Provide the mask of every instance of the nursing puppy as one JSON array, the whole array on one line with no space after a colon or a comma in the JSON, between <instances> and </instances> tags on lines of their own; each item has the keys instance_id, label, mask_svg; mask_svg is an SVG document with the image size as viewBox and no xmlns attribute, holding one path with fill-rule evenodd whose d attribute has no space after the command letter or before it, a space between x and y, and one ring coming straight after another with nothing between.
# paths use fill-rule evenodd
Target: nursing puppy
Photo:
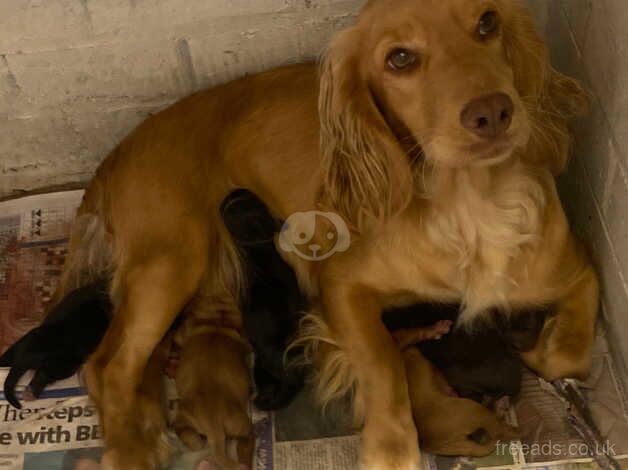
<instances>
[{"instance_id":1,"label":"nursing puppy","mask_svg":"<svg viewBox=\"0 0 628 470\"><path fill-rule=\"evenodd\" d=\"M419 327L403 330L406 334L398 335L395 340L403 358L414 422L419 434L420 449L434 454L452 456L484 456L493 452L498 441L509 441L517 436L517 429L504 422L490 409L473 400L459 396L447 381L443 374L421 353L420 344L432 341L437 344L449 331L453 323L448 320L441 320L428 327ZM320 363L334 370L313 370L314 383L328 376L330 372L340 377L351 374L342 360L343 352L335 343L328 341L329 335L328 328L318 312L312 311L300 322L301 333L297 343L302 342L307 361L315 356L321 359ZM333 396L343 396L355 390L339 389L347 382L338 381L334 383L323 383L325 390L332 390ZM354 408L358 414L353 416L357 421L361 420L364 404L354 395ZM317 335L317 342L312 341L311 336ZM414 312L420 317L420 309ZM327 401L326 397L317 397ZM315 343L316 350L311 349Z\"/></svg>"},{"instance_id":2,"label":"nursing puppy","mask_svg":"<svg viewBox=\"0 0 628 470\"><path fill-rule=\"evenodd\" d=\"M457 321L461 306L453 304L421 304L408 307L388 310L383 314L383 321L398 342L404 345L415 343L425 357L441 372L458 395L478 401L491 403L504 396L515 397L519 392L524 364L519 354L532 349L542 329L546 314L545 310L518 312L506 315L497 311L490 312L480 324L472 328L454 328L444 334L437 340L422 340L423 329L443 320Z\"/></svg>"},{"instance_id":3,"label":"nursing puppy","mask_svg":"<svg viewBox=\"0 0 628 470\"><path fill-rule=\"evenodd\" d=\"M281 258L273 239L283 223L271 215L264 203L248 190L237 190L230 194L223 203L221 212L225 223L241 253L247 286L242 295L241 307L245 332L256 355L254 377L257 389L256 405L262 409L278 409L288 405L303 386L302 369L286 367L286 347L297 334L297 324L308 305L298 286L294 270ZM384 324L392 333L402 349L416 343L426 358L440 370L458 395L480 401L487 397L492 401L504 396L514 397L519 392L523 364L518 353L530 349L535 343L543 324L544 313L524 312L507 316L496 312L490 314L491 318L472 330L461 328L441 330L437 340L429 335L442 322L454 323L459 316L460 304L423 304L386 310L383 315ZM298 350L291 349L291 358L299 354Z\"/></svg>"},{"instance_id":4,"label":"nursing puppy","mask_svg":"<svg viewBox=\"0 0 628 470\"><path fill-rule=\"evenodd\" d=\"M262 201L249 191L237 189L225 199L221 208L223 220L241 254L246 288L239 299L245 333L255 353L254 377L257 391L254 401L257 407L263 410L279 409L288 405L303 386L303 374L301 368L285 366L299 352L293 349L288 357L284 357L288 345L296 334L299 320L307 307L307 301L300 291L294 271L280 256L274 244L274 237L281 227L281 222L274 219Z\"/></svg>"},{"instance_id":5,"label":"nursing puppy","mask_svg":"<svg viewBox=\"0 0 628 470\"><path fill-rule=\"evenodd\" d=\"M498 441L508 441L519 436L517 429L500 420L492 411L473 400L458 396L447 379L447 367L444 374L431 363L422 352L422 346L429 344L437 345L443 338L456 336L456 332L450 332L453 322L449 320L438 320L429 326L393 331L393 336L402 352L405 366L414 421L419 433L420 448L434 454L453 456L484 456L493 452ZM422 316L424 312L429 319L430 314L442 315L448 312L447 306L417 306L416 314ZM473 369L461 375L459 385L473 380ZM476 381L486 388L490 381L486 376ZM450 344L439 348L447 358L446 349ZM491 361L495 356L487 354L483 359ZM520 360L513 360L518 367L520 381ZM503 385L503 381L496 380L496 384ZM471 353L477 360L479 355ZM501 390L503 394L509 391Z\"/></svg>"},{"instance_id":6,"label":"nursing puppy","mask_svg":"<svg viewBox=\"0 0 628 470\"><path fill-rule=\"evenodd\" d=\"M182 347L175 378L179 402L174 429L183 443L190 449L196 451L205 449L221 470L242 470L241 464L250 466L252 457L250 450L254 439L248 414L249 390L248 374L249 368L244 356L250 351L247 344L241 339L224 335L214 331L204 331L204 327L195 327L188 317L184 322L181 329L175 333L174 340ZM229 452L230 442L235 442L237 446L237 461L233 459ZM199 382L208 390L224 390L224 393L198 393ZM217 421L222 423L219 433L214 431Z\"/></svg>"},{"instance_id":7,"label":"nursing puppy","mask_svg":"<svg viewBox=\"0 0 628 470\"><path fill-rule=\"evenodd\" d=\"M0 357L0 366L11 368L4 382L4 393L8 402L16 408L22 407L15 393L15 386L27 370L34 370L35 374L26 391L36 399L48 384L69 377L74 374L87 358L97 347L105 333L110 321L113 307L108 294L108 281L102 280L84 286L70 293L51 310L41 325L33 329L14 344Z\"/></svg>"},{"instance_id":8,"label":"nursing puppy","mask_svg":"<svg viewBox=\"0 0 628 470\"><path fill-rule=\"evenodd\" d=\"M287 260L296 270L300 287L320 306L333 341L343 350L349 382L344 389L354 389L366 412L362 433L360 463L364 469L416 469L421 461L402 356L380 318L384 309L419 301L460 303L466 306L461 319L466 322L502 304L516 310L533 305L556 304L556 315L546 322L537 345L523 356L526 364L550 381L564 376L585 377L590 369L598 296L596 275L571 233L552 180L566 162L570 142L566 122L583 108L584 94L578 84L554 70L530 15L519 0L368 0L353 25L335 35L319 68L311 64L282 67L201 91L148 118L121 142L100 165L79 209L63 279L76 279L75 273L105 271L112 280L112 294L116 308L112 324L86 368L87 387L100 412L104 433L103 466L109 469L153 469L159 464L153 449L165 430L152 436L143 432L147 419L137 391L150 356L182 308L191 304L200 291L212 288L213 314L237 325L240 315L236 298L241 286L236 263L237 251L220 217L220 204L233 189L246 188L258 194L276 217L288 220L294 215L313 212L337 215L317 225L298 256ZM297 248L303 226L291 223L290 246ZM208 391L199 379L197 394L230 393L229 389ZM216 418L212 433L224 433L225 423ZM207 303L199 302L200 316L208 315ZM67 281L59 289L58 298L70 290ZM334 254L312 262L313 255ZM85 252L103 255L84 259Z\"/></svg>"},{"instance_id":9,"label":"nursing puppy","mask_svg":"<svg viewBox=\"0 0 628 470\"><path fill-rule=\"evenodd\" d=\"M493 452L498 441L508 441L517 437L517 430L501 421L493 412L473 400L452 396L449 385L429 361L421 354L419 349L413 347L405 350L403 355L408 381L409 391L415 424L419 432L421 448L434 454L441 455L484 456Z\"/></svg>"},{"instance_id":10,"label":"nursing puppy","mask_svg":"<svg viewBox=\"0 0 628 470\"><path fill-rule=\"evenodd\" d=\"M296 335L298 322L308 303L299 290L294 272L282 259L274 244L274 237L282 223L273 218L262 201L249 191L238 190L229 195L222 205L223 219L241 253L247 281L247 286L241 300L244 328L256 355L254 376L258 392L257 402L272 410L287 405L303 386L303 375L300 369L284 366L286 346ZM398 330L396 338L401 349L408 350L404 353L416 424L420 432L422 446L425 450L443 455L484 455L492 451L497 440L512 437L513 431L487 409L469 400L452 397L451 389L437 371L420 353L409 351L416 343L433 344L443 357L447 358L447 349L451 344L438 348L440 338L465 335L464 329L448 334L459 310L459 306L426 304L409 307L414 311L410 312L399 309L386 312L384 318L391 330ZM472 353L473 358L497 363L502 350L490 351L486 350L484 357ZM430 410L456 409L456 420L442 420L442 416ZM490 393L498 379L485 377L486 382L492 379L483 392ZM290 349L288 363L302 352L298 348ZM511 359L519 368L514 368L514 375L520 378L520 359ZM473 370L466 374L467 381L472 381ZM500 390L500 395L508 394L510 390ZM402 320L412 319L409 325ZM458 383L465 383L463 375ZM501 338L496 330L493 335ZM399 330L403 326L411 329Z\"/></svg>"}]
</instances>

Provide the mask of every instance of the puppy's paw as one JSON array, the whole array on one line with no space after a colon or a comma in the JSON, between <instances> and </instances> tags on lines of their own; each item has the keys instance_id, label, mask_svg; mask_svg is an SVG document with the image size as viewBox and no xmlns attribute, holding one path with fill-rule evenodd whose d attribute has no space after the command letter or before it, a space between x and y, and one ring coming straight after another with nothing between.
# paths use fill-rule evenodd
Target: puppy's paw
<instances>
[{"instance_id":1,"label":"puppy's paw","mask_svg":"<svg viewBox=\"0 0 628 470\"><path fill-rule=\"evenodd\" d=\"M432 327L428 329L428 336L425 340L432 339L441 339L442 336L450 332L453 322L449 320L442 320L435 323Z\"/></svg>"},{"instance_id":2,"label":"puppy's paw","mask_svg":"<svg viewBox=\"0 0 628 470\"><path fill-rule=\"evenodd\" d=\"M211 403L196 403L191 406L189 401L182 406L174 426L175 431L183 443L191 450L200 450L206 447L213 462L219 464L221 469L228 470L238 467L237 462L249 464L252 456L246 452L246 446L237 446L235 453L238 455L229 456L228 443L232 441L239 443L252 438L252 426L246 408L238 402L231 400L217 400L215 395Z\"/></svg>"},{"instance_id":3,"label":"puppy's paw","mask_svg":"<svg viewBox=\"0 0 628 470\"><path fill-rule=\"evenodd\" d=\"M200 334L186 339L176 376L176 384L180 399L176 426L183 441L195 447L202 441L213 461L219 462L226 468L235 463L235 459L230 459L227 454L227 441L242 439L252 435L252 426L247 412L249 395L250 379L246 356L248 349L241 343L223 335L211 334L206 335ZM217 358L210 369L206 369L206 364L198 357Z\"/></svg>"},{"instance_id":4,"label":"puppy's paw","mask_svg":"<svg viewBox=\"0 0 628 470\"><path fill-rule=\"evenodd\" d=\"M438 340L442 338L442 336L450 332L453 322L449 320L441 320L428 327L424 327L401 329L393 332L392 334L400 349L405 349L408 347L421 342L432 340Z\"/></svg>"}]
</instances>

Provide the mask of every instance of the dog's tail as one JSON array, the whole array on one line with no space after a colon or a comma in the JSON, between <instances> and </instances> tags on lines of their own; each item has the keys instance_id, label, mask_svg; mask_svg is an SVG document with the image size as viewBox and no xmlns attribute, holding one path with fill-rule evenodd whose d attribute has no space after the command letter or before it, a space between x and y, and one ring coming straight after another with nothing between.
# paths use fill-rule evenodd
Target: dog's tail
<instances>
[{"instance_id":1,"label":"dog's tail","mask_svg":"<svg viewBox=\"0 0 628 470\"><path fill-rule=\"evenodd\" d=\"M71 292L85 285L101 279L110 279L114 269L115 261L113 238L106 228L109 224L108 199L105 189L106 171L101 167L108 166L105 162L99 169L86 190L71 229L67 255L59 282L50 302L52 308Z\"/></svg>"},{"instance_id":2,"label":"dog's tail","mask_svg":"<svg viewBox=\"0 0 628 470\"><path fill-rule=\"evenodd\" d=\"M351 366L346 352L342 347L333 337L329 327L325 322L319 311L312 310L301 319L298 336L288 347L286 354L296 348L302 349L303 353L298 360L290 365L298 366L315 365L310 380L313 384L315 397L325 411L330 404L344 400L350 400L352 404L354 426L359 426L363 423L364 415L364 407L359 390L357 378Z\"/></svg>"}]
</instances>

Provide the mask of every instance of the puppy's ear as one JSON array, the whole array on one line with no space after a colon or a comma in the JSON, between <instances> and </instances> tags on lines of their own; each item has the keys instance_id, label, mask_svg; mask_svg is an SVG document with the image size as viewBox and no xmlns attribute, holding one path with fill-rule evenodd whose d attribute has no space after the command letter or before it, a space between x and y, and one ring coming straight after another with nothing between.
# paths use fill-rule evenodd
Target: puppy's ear
<instances>
[{"instance_id":1,"label":"puppy's ear","mask_svg":"<svg viewBox=\"0 0 628 470\"><path fill-rule=\"evenodd\" d=\"M362 36L359 25L342 32L335 37L324 58L321 67L319 105L324 178L321 197L351 225L359 230L369 221L380 221L404 207L412 193L412 176L408 158L402 150L381 113L376 99L370 87L366 70L369 52L364 50Z\"/></svg>"},{"instance_id":2,"label":"puppy's ear","mask_svg":"<svg viewBox=\"0 0 628 470\"><path fill-rule=\"evenodd\" d=\"M567 162L570 151L571 137L567 126L568 120L585 113L588 108L588 95L577 81L558 72L551 66L547 49L535 26L534 22L527 8L520 2L514 2L514 13L511 23L504 29L504 36L506 51L511 60L515 78L515 85L525 105L532 124L532 135L524 156L529 162L547 167L555 174L561 173Z\"/></svg>"}]
</instances>

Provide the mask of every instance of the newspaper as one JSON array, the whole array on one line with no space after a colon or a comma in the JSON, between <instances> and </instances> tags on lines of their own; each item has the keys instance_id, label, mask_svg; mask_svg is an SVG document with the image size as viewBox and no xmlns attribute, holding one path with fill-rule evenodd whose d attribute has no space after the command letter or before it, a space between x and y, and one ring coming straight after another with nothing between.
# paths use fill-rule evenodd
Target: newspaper
<instances>
[{"instance_id":1,"label":"newspaper","mask_svg":"<svg viewBox=\"0 0 628 470\"><path fill-rule=\"evenodd\" d=\"M82 190L29 197L0 203L0 353L43 319L58 280L66 253L70 228L82 196ZM11 408L0 392L0 468L34 470L97 469L102 455L102 438L98 415L86 392L79 375L49 386L38 400L24 401L22 411ZM530 372L524 375L522 391L515 404L506 411L508 420L521 428L521 440L510 443L499 443L492 455L480 459L442 457L423 454L422 468L426 470L442 470L475 468L512 469L544 468L561 470L598 468L591 456L591 444L587 445L569 421L568 404ZM358 467L359 434L351 427L347 411L344 407L322 413L306 389L287 409L272 413L250 409L256 440L253 465L254 470L278 470L353 469ZM591 377L581 388L603 438L601 451L612 455L622 468L628 469L628 414L624 394L604 338L599 337ZM188 452L172 433L172 441L177 452L169 468L179 470L206 470L211 459L205 452ZM163 383L167 406L165 411L171 420L176 413L177 399L173 380L165 374ZM30 379L27 374L18 384L18 393ZM0 369L0 382L4 381L7 369Z\"/></svg>"}]
</instances>

